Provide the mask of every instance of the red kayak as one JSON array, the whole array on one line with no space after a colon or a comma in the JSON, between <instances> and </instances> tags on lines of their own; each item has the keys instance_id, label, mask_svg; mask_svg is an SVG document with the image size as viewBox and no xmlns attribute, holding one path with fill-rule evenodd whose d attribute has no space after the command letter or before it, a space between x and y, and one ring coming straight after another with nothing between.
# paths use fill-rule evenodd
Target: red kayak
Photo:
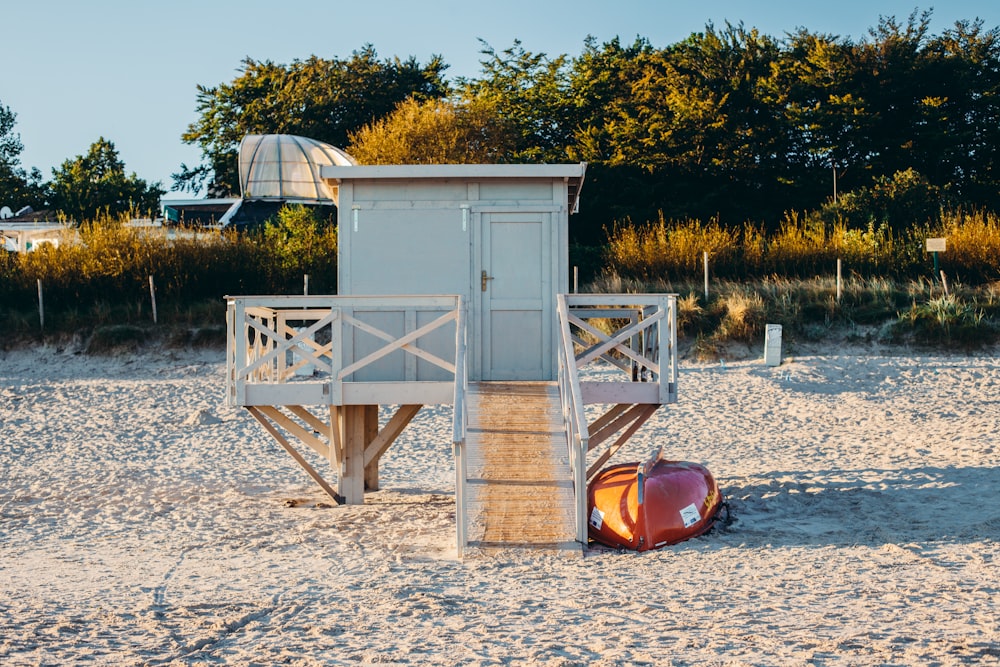
<instances>
[{"instance_id":1,"label":"red kayak","mask_svg":"<svg viewBox=\"0 0 1000 667\"><path fill-rule=\"evenodd\" d=\"M642 551L661 548L701 535L712 527L723 504L723 499L716 482L707 468L695 463L663 460L660 452L643 463L626 463L605 468L594 477L588 488L589 534L592 539L609 546Z\"/></svg>"}]
</instances>

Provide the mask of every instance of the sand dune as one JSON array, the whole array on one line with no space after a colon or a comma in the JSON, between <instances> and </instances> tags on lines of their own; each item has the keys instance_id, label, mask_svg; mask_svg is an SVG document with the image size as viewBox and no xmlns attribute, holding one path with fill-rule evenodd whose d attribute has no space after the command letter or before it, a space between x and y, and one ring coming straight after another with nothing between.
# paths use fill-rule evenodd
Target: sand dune
<instances>
[{"instance_id":1,"label":"sand dune","mask_svg":"<svg viewBox=\"0 0 1000 667\"><path fill-rule=\"evenodd\" d=\"M594 547L581 559L512 551L464 562L455 559L454 474L450 443L450 408L424 409L382 461L380 492L369 494L365 506L328 507L325 496L246 412L223 407L223 354L158 351L108 360L40 348L3 352L0 364L0 663L7 665L78 664L336 664L757 665L1000 664L1000 369L994 356L891 356L863 350L796 356L773 369L754 359L718 364L681 363L680 402L662 409L611 462L638 460L662 443L669 457L706 463L732 504L732 523L704 537L641 555Z\"/></svg>"}]
</instances>

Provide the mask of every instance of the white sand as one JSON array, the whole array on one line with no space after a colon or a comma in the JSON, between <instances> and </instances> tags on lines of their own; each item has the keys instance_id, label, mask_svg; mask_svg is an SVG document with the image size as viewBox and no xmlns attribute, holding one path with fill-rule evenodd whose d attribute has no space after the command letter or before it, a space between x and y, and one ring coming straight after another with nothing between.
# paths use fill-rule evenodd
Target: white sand
<instances>
[{"instance_id":1,"label":"white sand","mask_svg":"<svg viewBox=\"0 0 1000 667\"><path fill-rule=\"evenodd\" d=\"M726 528L665 550L636 554L593 547L582 560L519 551L465 563L455 560L450 409L424 410L382 461L381 490L360 507L317 507L324 495L247 413L222 406L223 354L171 352L98 360L50 348L0 353L0 664L436 664L671 665L835 665L1000 664L1000 369L994 356L879 356L872 351L797 357L771 369L756 359L725 364L682 364L679 404L663 408L612 463L640 459L662 442L670 457L707 463L733 505L734 522Z\"/></svg>"}]
</instances>

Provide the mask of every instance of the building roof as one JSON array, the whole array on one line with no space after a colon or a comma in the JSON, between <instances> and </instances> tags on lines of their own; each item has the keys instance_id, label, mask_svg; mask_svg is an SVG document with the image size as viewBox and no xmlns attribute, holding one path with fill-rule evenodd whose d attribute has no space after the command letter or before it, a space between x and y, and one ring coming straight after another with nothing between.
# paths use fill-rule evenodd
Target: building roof
<instances>
[{"instance_id":1,"label":"building roof","mask_svg":"<svg viewBox=\"0 0 1000 667\"><path fill-rule=\"evenodd\" d=\"M244 199L278 199L289 201L318 203L335 202L336 194L321 177L320 171L323 166L338 165L349 166L355 164L354 159L339 148L310 138L284 134L246 135L241 143L239 153L239 172L241 192Z\"/></svg>"},{"instance_id":2,"label":"building roof","mask_svg":"<svg viewBox=\"0 0 1000 667\"><path fill-rule=\"evenodd\" d=\"M406 180L427 179L450 180L454 179L469 180L502 179L561 179L567 181L569 198L568 207L571 212L576 212L587 165L583 162L572 164L457 164L325 166L320 171L322 178L335 184L347 180Z\"/></svg>"}]
</instances>

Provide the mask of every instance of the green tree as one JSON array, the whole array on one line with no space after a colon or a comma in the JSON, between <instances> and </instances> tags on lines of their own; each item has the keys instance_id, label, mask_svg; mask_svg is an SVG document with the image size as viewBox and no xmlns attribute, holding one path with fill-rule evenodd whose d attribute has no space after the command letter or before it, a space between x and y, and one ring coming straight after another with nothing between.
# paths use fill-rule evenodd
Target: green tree
<instances>
[{"instance_id":1,"label":"green tree","mask_svg":"<svg viewBox=\"0 0 1000 667\"><path fill-rule=\"evenodd\" d=\"M835 222L842 222L852 229L876 228L881 225L897 231L922 227L940 218L943 210L948 209L954 204L947 192L932 184L923 176L911 168L888 176L878 176L871 186L861 187L844 194L836 203L828 202L820 211L820 216L830 225Z\"/></svg>"},{"instance_id":2,"label":"green tree","mask_svg":"<svg viewBox=\"0 0 1000 667\"><path fill-rule=\"evenodd\" d=\"M380 60L372 45L367 45L347 59L324 59L314 56L285 65L248 58L243 61L240 75L231 82L211 87L198 85L197 104L198 120L191 124L182 136L182 141L201 147L203 163L195 167L181 166L181 171L174 175L174 190L198 191L207 183L214 194L238 193L237 152L240 141L247 134L283 133L301 135L342 147L347 145L350 133L390 113L402 101L411 97L421 101L445 96L449 90L442 76L446 66L438 55L422 65L413 58Z\"/></svg>"},{"instance_id":3,"label":"green tree","mask_svg":"<svg viewBox=\"0 0 1000 667\"><path fill-rule=\"evenodd\" d=\"M985 31L982 21L960 21L940 36L930 40L926 49L929 54L928 76L937 82L936 89L921 99L917 149L921 155L922 171L932 183L942 186L951 186L955 195L981 206L1000 207L1000 27Z\"/></svg>"},{"instance_id":4,"label":"green tree","mask_svg":"<svg viewBox=\"0 0 1000 667\"><path fill-rule=\"evenodd\" d=\"M566 120L573 117L569 88L567 56L563 55L552 58L543 53L532 53L524 49L519 41L515 41L513 46L499 53L489 45L483 43L482 75L475 79L463 79L459 83L461 97L466 105L501 119L513 142L508 158L502 161L524 163L566 161L568 148L572 142L573 126Z\"/></svg>"},{"instance_id":5,"label":"green tree","mask_svg":"<svg viewBox=\"0 0 1000 667\"><path fill-rule=\"evenodd\" d=\"M0 205L9 205L15 209L28 205L35 207L43 206L45 199L41 173L36 167L28 174L20 165L20 155L23 149L19 134L15 133L16 114L0 102Z\"/></svg>"},{"instance_id":6,"label":"green tree","mask_svg":"<svg viewBox=\"0 0 1000 667\"><path fill-rule=\"evenodd\" d=\"M78 224L95 220L99 214L117 216L132 212L149 215L159 209L159 198L164 192L158 182L148 186L146 181L137 177L135 173L126 174L124 164L120 159L113 143L101 137L90 148L87 154L63 162L59 169L53 169L53 179L50 186L52 206Z\"/></svg>"},{"instance_id":7,"label":"green tree","mask_svg":"<svg viewBox=\"0 0 1000 667\"><path fill-rule=\"evenodd\" d=\"M925 49L928 38L930 15L928 11L918 16L914 11L904 25L894 17L882 17L877 26L869 31L869 38L856 46L854 55L858 64L851 92L861 103L864 110L859 123L854 125L852 141L857 148L858 163L871 179L912 168L925 172L926 158L921 153L919 135L922 123L926 120L927 101L947 95L948 82L936 79L930 69L931 62Z\"/></svg>"},{"instance_id":8,"label":"green tree","mask_svg":"<svg viewBox=\"0 0 1000 667\"><path fill-rule=\"evenodd\" d=\"M853 173L862 162L864 147L858 145L859 133L857 129L866 112L863 101L857 97L854 83L857 73L854 43L830 35L816 34L803 29L788 36L779 62L778 86L786 91L783 108L789 139L787 158L793 172L787 176L800 190L799 206L814 206L832 193L833 168L842 180Z\"/></svg>"},{"instance_id":9,"label":"green tree","mask_svg":"<svg viewBox=\"0 0 1000 667\"><path fill-rule=\"evenodd\" d=\"M780 213L776 206L790 170L786 162L790 135L783 112L784 94L776 75L780 43L754 30L728 24L720 31L710 24L703 33L697 33L680 43L664 49L653 49L640 40L628 49L613 41L597 51L591 43L574 66L573 85L578 109L586 110L576 121L574 153L589 161L597 160L618 170L641 169L645 176L629 175L628 180L645 181L645 187L630 187L645 215L659 207L677 216L711 217L717 213L741 221L753 216ZM602 102L593 106L581 100L593 92Z\"/></svg>"}]
</instances>

